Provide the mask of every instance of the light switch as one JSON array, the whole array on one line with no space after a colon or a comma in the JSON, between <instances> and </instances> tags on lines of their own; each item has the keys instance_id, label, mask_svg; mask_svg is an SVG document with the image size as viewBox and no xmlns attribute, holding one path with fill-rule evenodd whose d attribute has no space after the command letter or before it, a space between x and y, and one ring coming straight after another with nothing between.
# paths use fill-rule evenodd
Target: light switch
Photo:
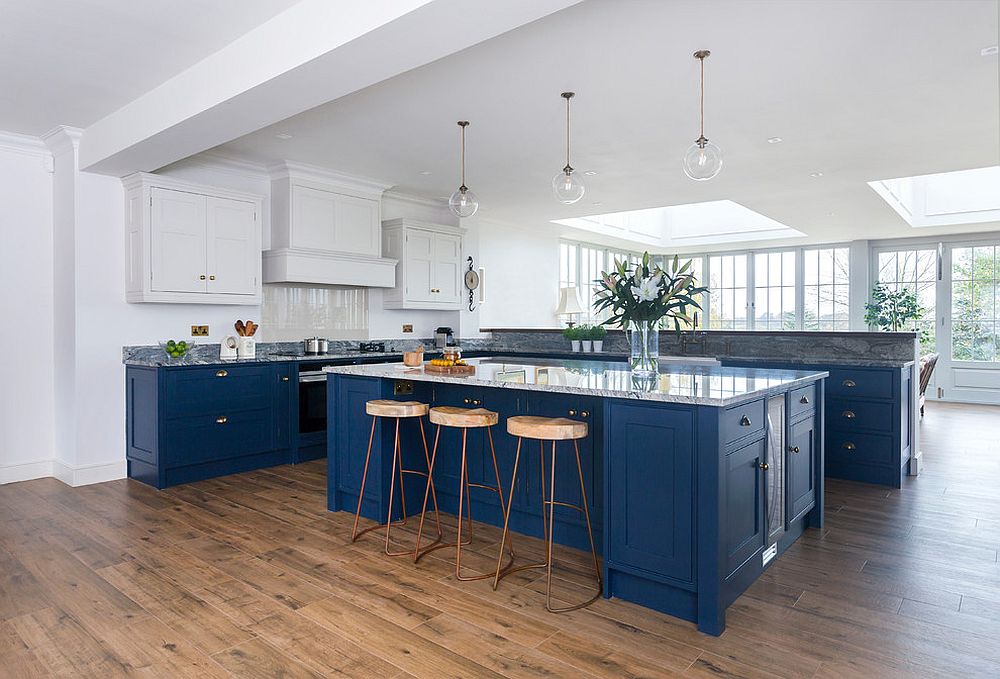
<instances>
[{"instance_id":1,"label":"light switch","mask_svg":"<svg viewBox=\"0 0 1000 679\"><path fill-rule=\"evenodd\" d=\"M413 331L413 325L411 324L403 324L402 327L402 332L405 333L412 333Z\"/></svg>"}]
</instances>

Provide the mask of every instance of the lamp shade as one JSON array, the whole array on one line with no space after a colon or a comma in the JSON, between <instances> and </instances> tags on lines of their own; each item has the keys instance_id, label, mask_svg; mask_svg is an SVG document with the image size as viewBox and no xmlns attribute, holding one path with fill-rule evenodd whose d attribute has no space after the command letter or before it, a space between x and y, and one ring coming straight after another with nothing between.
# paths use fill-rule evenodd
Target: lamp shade
<instances>
[{"instance_id":1,"label":"lamp shade","mask_svg":"<svg viewBox=\"0 0 1000 679\"><path fill-rule=\"evenodd\" d=\"M556 311L556 315L568 315L585 313L577 287L564 287L560 289L559 302Z\"/></svg>"}]
</instances>

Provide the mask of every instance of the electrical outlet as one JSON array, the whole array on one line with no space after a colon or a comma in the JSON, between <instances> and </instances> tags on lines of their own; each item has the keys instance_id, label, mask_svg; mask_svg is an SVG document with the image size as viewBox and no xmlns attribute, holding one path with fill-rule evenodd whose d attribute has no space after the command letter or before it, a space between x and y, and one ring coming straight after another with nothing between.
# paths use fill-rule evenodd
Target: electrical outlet
<instances>
[{"instance_id":1,"label":"electrical outlet","mask_svg":"<svg viewBox=\"0 0 1000 679\"><path fill-rule=\"evenodd\" d=\"M402 327L402 332L405 333L412 333L413 331L413 325L411 324L403 324Z\"/></svg>"},{"instance_id":2,"label":"electrical outlet","mask_svg":"<svg viewBox=\"0 0 1000 679\"><path fill-rule=\"evenodd\" d=\"M209 336L209 325L191 325L191 337Z\"/></svg>"}]
</instances>

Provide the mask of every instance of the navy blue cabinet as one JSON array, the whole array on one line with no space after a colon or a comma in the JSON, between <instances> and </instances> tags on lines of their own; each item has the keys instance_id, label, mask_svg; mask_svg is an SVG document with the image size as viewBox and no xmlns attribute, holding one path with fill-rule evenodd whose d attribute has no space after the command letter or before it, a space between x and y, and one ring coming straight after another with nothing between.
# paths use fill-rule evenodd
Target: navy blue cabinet
<instances>
[{"instance_id":1,"label":"navy blue cabinet","mask_svg":"<svg viewBox=\"0 0 1000 679\"><path fill-rule=\"evenodd\" d=\"M692 409L675 409L658 405L642 405L616 401L609 404L607 440L616 442L614 447L606 447L608 504L604 509L608 534L607 567L640 573L658 579L690 584L694 582L693 502L694 482L694 415Z\"/></svg>"},{"instance_id":2,"label":"navy blue cabinet","mask_svg":"<svg viewBox=\"0 0 1000 679\"><path fill-rule=\"evenodd\" d=\"M724 481L722 493L725 501L725 572L728 576L764 547L766 530L764 481L762 465L765 461L765 439L759 439L726 454L724 461Z\"/></svg>"},{"instance_id":3,"label":"navy blue cabinet","mask_svg":"<svg viewBox=\"0 0 1000 679\"><path fill-rule=\"evenodd\" d=\"M816 477L815 422L812 416L791 423L788 427L788 443L786 457L786 521L790 523L799 519L815 506L816 498Z\"/></svg>"},{"instance_id":4,"label":"navy blue cabinet","mask_svg":"<svg viewBox=\"0 0 1000 679\"><path fill-rule=\"evenodd\" d=\"M289 367L283 364L249 364L220 366L148 367L128 366L126 370L127 446L128 476L159 488L221 475L289 462L289 409L293 383Z\"/></svg>"}]
</instances>

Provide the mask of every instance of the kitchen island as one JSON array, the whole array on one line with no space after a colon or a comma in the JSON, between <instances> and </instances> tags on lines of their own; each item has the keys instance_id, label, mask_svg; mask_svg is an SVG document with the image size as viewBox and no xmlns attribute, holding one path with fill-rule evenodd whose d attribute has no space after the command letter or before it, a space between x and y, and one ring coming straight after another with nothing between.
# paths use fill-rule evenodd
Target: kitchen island
<instances>
[{"instance_id":1,"label":"kitchen island","mask_svg":"<svg viewBox=\"0 0 1000 679\"><path fill-rule=\"evenodd\" d=\"M434 374L396 364L339 366L328 367L328 506L331 511L355 511L372 422L365 412L365 401L383 398L423 401L430 404L488 408L501 414L493 438L507 493L516 440L507 434L502 420L511 415L567 416L589 422L589 436L580 443L589 508L604 563L605 593L696 622L700 631L718 635L725 629L725 609L807 528L823 525L823 403L826 372L674 365L649 378L629 373L626 363L498 356L471 360L477 374L465 377ZM373 435L372 465L361 513L383 523L387 514L394 424L384 419ZM536 465L526 465L513 492L511 529L541 538L541 477ZM444 432L433 479L442 510L457 512L459 479L457 440ZM585 526L576 512L557 513L554 540L581 549L587 545ZM469 477L473 483L487 483L488 440L481 431L469 431ZM404 421L400 435L406 467L421 468L423 453L417 424ZM473 519L501 526L500 504L492 493L472 497ZM557 470L557 494L572 499L578 482L568 455ZM406 485L407 513L418 513L423 494L416 476Z\"/></svg>"}]
</instances>

